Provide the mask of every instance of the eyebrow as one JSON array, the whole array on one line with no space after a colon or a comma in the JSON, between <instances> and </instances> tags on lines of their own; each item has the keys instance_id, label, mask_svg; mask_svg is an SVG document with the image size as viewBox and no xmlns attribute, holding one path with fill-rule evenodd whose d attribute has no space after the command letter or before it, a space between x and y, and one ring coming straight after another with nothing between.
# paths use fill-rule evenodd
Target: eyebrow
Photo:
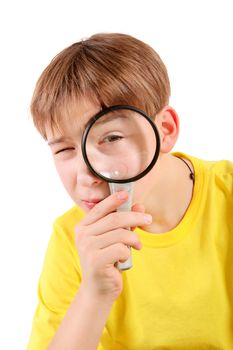
<instances>
[{"instance_id":1,"label":"eyebrow","mask_svg":"<svg viewBox=\"0 0 233 350\"><path fill-rule=\"evenodd\" d=\"M63 143L61 142L65 142L69 139L65 137L60 137L58 138L48 142L49 147L50 146L56 144Z\"/></svg>"},{"instance_id":2,"label":"eyebrow","mask_svg":"<svg viewBox=\"0 0 233 350\"><path fill-rule=\"evenodd\" d=\"M128 119L130 118L126 115L122 114L117 115L111 112L110 111L109 115L107 114L101 115L103 116L99 118L95 123L97 125L103 124L114 121L117 119ZM104 118L105 116L106 118L106 119Z\"/></svg>"}]
</instances>

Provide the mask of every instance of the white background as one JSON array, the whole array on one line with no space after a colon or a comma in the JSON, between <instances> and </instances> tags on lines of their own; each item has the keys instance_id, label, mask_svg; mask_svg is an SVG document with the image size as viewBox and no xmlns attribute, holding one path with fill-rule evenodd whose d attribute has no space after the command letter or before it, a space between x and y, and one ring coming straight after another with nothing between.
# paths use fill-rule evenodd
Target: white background
<instances>
[{"instance_id":1,"label":"white background","mask_svg":"<svg viewBox=\"0 0 233 350\"><path fill-rule=\"evenodd\" d=\"M34 129L30 120L29 111L30 98L36 81L39 75L55 54L72 43L97 32L121 32L133 35L153 46L165 62L170 76L172 91L171 105L176 109L180 117L181 127L180 138L175 149L200 157L213 160L225 158L233 160L232 149L232 122L233 40L232 1L179 0L143 1L112 0L84 1L8 0L0 4L0 118L1 122L0 143L0 191L1 207L0 232L1 236L0 255L0 293L1 349L25 349L29 336L33 314L37 300L37 284L53 220L72 205L55 172L48 147Z\"/></svg>"}]
</instances>

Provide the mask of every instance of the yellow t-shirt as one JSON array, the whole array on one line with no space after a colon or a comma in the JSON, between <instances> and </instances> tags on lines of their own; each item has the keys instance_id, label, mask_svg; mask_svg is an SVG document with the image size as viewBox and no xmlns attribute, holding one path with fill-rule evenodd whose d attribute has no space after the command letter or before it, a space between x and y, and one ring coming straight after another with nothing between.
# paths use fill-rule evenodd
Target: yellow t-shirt
<instances>
[{"instance_id":1,"label":"yellow t-shirt","mask_svg":"<svg viewBox=\"0 0 233 350\"><path fill-rule=\"evenodd\" d=\"M181 154L175 154L191 160L195 170L195 183L192 201L182 221L173 229L167 233L155 234L136 229L143 246L141 251L132 250L133 268L123 273L124 290L114 303L105 327L98 350L141 350L170 349L174 350L211 349L233 350L233 164L227 161L209 162ZM77 291L81 280L81 268L74 242L74 227L84 214L78 207L74 207L55 221L53 233L50 240L38 288L39 302L34 318L28 350L44 350L54 335Z\"/></svg>"}]
</instances>

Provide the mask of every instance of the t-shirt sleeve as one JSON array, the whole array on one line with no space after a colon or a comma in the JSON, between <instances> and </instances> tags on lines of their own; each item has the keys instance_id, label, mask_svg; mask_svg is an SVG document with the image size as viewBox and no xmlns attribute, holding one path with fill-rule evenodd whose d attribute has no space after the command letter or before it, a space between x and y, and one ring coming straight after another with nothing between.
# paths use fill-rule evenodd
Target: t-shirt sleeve
<instances>
[{"instance_id":1,"label":"t-shirt sleeve","mask_svg":"<svg viewBox=\"0 0 233 350\"><path fill-rule=\"evenodd\" d=\"M233 196L233 162L223 160L223 161L218 162L216 165L216 173L218 180L217 179L217 184L218 186L220 181L221 182L221 186L220 186L224 193L232 198Z\"/></svg>"},{"instance_id":2,"label":"t-shirt sleeve","mask_svg":"<svg viewBox=\"0 0 233 350\"><path fill-rule=\"evenodd\" d=\"M38 289L38 304L34 316L30 339L26 350L42 350L46 349L56 332L65 314L76 294L81 281L81 271L80 264L74 242L74 236L73 232L68 232L55 221L52 234L48 246L41 275L39 280Z\"/></svg>"}]
</instances>

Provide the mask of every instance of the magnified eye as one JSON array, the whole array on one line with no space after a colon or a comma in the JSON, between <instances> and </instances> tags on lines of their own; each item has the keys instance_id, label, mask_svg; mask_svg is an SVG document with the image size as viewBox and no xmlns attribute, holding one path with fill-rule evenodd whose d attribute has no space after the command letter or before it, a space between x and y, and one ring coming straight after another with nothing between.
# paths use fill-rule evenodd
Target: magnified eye
<instances>
[{"instance_id":1,"label":"magnified eye","mask_svg":"<svg viewBox=\"0 0 233 350\"><path fill-rule=\"evenodd\" d=\"M112 134L110 135L109 135L105 137L99 142L100 144L107 143L112 143L120 140L124 138L123 137L119 135Z\"/></svg>"}]
</instances>

